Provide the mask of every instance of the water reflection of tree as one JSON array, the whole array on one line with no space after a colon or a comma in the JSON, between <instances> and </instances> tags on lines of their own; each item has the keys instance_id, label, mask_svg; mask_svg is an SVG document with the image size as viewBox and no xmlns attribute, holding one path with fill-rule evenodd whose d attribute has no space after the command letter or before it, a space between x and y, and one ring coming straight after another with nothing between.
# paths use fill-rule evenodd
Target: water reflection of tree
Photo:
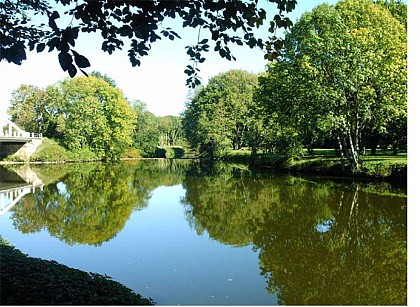
<instances>
[{"instance_id":1,"label":"water reflection of tree","mask_svg":"<svg viewBox=\"0 0 420 307\"><path fill-rule=\"evenodd\" d=\"M46 186L43 191L26 196L21 202L12 209L14 226L24 233L37 232L46 228L50 234L69 244L76 243L98 245L113 238L124 226L133 210L137 210L146 207L152 191L157 187L163 184L168 185L182 183L182 166L172 163L165 166L159 165L154 161L136 161L117 164L97 164L88 168L70 172L59 182Z\"/></svg>"},{"instance_id":2,"label":"water reflection of tree","mask_svg":"<svg viewBox=\"0 0 420 307\"><path fill-rule=\"evenodd\" d=\"M199 176L185 179L186 196L184 202L187 214L200 233L206 229L211 237L227 244L238 245L252 244L259 253L261 272L267 279L269 291L277 293L279 304L304 305L367 305L406 304L406 197L386 196L364 192L360 186L336 188L327 188L326 184L309 184L291 177L253 179L248 176L232 176L226 173L221 176Z\"/></svg>"}]
</instances>

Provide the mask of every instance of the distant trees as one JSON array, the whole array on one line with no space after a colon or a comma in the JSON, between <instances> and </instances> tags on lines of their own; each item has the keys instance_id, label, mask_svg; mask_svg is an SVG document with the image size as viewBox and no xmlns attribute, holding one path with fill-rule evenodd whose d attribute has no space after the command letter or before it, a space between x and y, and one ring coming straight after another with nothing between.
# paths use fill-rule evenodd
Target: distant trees
<instances>
[{"instance_id":1,"label":"distant trees","mask_svg":"<svg viewBox=\"0 0 420 307\"><path fill-rule=\"evenodd\" d=\"M155 152L157 146L159 142L159 125L157 117L151 112L147 111L146 104L138 100L131 102L133 108L137 115L136 126L133 136L133 146L140 150L141 156L153 156Z\"/></svg>"},{"instance_id":2,"label":"distant trees","mask_svg":"<svg viewBox=\"0 0 420 307\"><path fill-rule=\"evenodd\" d=\"M62 145L73 151L85 149L95 153L99 159L112 160L118 158L123 151L130 145L136 115L123 96L121 91L102 79L94 77L80 77L72 79L66 79L43 90L32 86L22 85L12 94L9 111L13 121L27 130L41 132L46 136L58 139Z\"/></svg>"},{"instance_id":3,"label":"distant trees","mask_svg":"<svg viewBox=\"0 0 420 307\"><path fill-rule=\"evenodd\" d=\"M121 90L117 88L116 82L110 77L99 72L95 72L89 77L79 77L72 79L66 79L44 89L30 85L22 85L12 93L8 112L14 122L27 131L40 132L46 137L55 139L62 145L73 152L88 151L94 154L98 159L111 160L118 159L126 148L132 146L140 151L141 156L148 157L155 156L157 147L175 146L186 145L180 117L176 116L167 116L159 117L148 111L145 103L138 100L127 102Z\"/></svg>"},{"instance_id":4,"label":"distant trees","mask_svg":"<svg viewBox=\"0 0 420 307\"><path fill-rule=\"evenodd\" d=\"M332 6L324 4L303 15L287 34L279 50L270 54L277 59L267 67L267 71L258 76L242 70L233 70L219 74L210 79L207 85L196 88L186 103L186 109L181 117L173 116L158 117L147 111L144 103L135 100L129 107L112 78L97 72L90 77L63 81L44 90L29 86L22 86L13 93L10 112L14 120L28 130L39 131L58 139L70 149L87 147L105 159L117 157L121 151L131 143L146 156L152 156L157 146L172 146L184 143L184 135L193 148L199 149L202 157L222 157L227 150L251 149L254 154L261 150L278 154L288 158L299 155L303 146L310 152L319 144L327 143L336 147L337 153L357 171L361 166L361 156L366 148L370 148L373 155L378 146L392 146L394 152L406 147L407 137L407 48L406 5L400 1L343 0ZM109 139L111 130L114 137Z\"/></svg>"},{"instance_id":5,"label":"distant trees","mask_svg":"<svg viewBox=\"0 0 420 307\"><path fill-rule=\"evenodd\" d=\"M169 116L163 116L158 118L159 126L159 146L163 147L166 146L172 146L181 145L185 143L184 136L181 119L179 116L167 115Z\"/></svg>"},{"instance_id":6,"label":"distant trees","mask_svg":"<svg viewBox=\"0 0 420 307\"><path fill-rule=\"evenodd\" d=\"M155 156L157 147L178 146L185 145L186 141L185 140L180 117L171 115L159 117L148 111L145 103L136 100L131 103L133 108L137 115L137 122L135 131L133 135L133 146L140 150L142 156L151 157Z\"/></svg>"},{"instance_id":7,"label":"distant trees","mask_svg":"<svg viewBox=\"0 0 420 307\"><path fill-rule=\"evenodd\" d=\"M239 149L248 145L248 133L250 128L251 106L254 103L252 98L254 90L257 86L257 76L242 70L232 70L225 73L222 73L210 79L207 86L200 88L186 105L186 110L182 117L186 137L193 147L199 148L203 154L219 156L225 149Z\"/></svg>"}]
</instances>

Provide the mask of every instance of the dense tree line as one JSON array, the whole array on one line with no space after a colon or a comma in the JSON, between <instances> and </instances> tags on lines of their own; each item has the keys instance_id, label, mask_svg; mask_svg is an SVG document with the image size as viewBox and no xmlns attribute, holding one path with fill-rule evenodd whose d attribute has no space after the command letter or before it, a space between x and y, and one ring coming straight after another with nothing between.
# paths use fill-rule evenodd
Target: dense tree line
<instances>
[{"instance_id":1,"label":"dense tree line","mask_svg":"<svg viewBox=\"0 0 420 307\"><path fill-rule=\"evenodd\" d=\"M134 146L140 150L142 155L150 157L154 155L157 146L161 147L185 145L185 143L180 117L171 115L159 117L148 111L145 103L137 100L132 102L132 105L137 115L137 123L133 138Z\"/></svg>"},{"instance_id":2,"label":"dense tree line","mask_svg":"<svg viewBox=\"0 0 420 307\"><path fill-rule=\"evenodd\" d=\"M251 129L251 116L250 112L251 106L254 102L252 98L253 93L257 85L257 76L241 70L233 70L218 75L210 79L208 85L197 90L191 100L187 102L186 109L183 115L183 123L186 135L194 148L198 146L202 154L213 156L217 156L227 149L239 149L247 144L247 140Z\"/></svg>"},{"instance_id":3,"label":"dense tree line","mask_svg":"<svg viewBox=\"0 0 420 307\"><path fill-rule=\"evenodd\" d=\"M374 155L377 148L391 146L394 152L407 147L407 20L406 5L400 1L344 0L334 5L323 4L304 14L286 34L282 46L264 73L257 75L241 70L232 70L212 77L206 86L199 86L192 92L181 117L173 116L158 117L147 110L145 103L137 100L128 103L112 78L95 71L91 76L64 80L43 89L24 84L13 93L9 113L17 124L30 131L41 132L48 137L56 139L67 148L74 151L87 150L102 159L117 159L127 147L134 146L144 156L154 156L157 146L185 145L186 141L204 157L217 158L232 150L251 149L254 154L263 151L290 158L300 154L305 147L310 153L315 146L335 147L338 154L358 171L363 153L368 147Z\"/></svg>"},{"instance_id":4,"label":"dense tree line","mask_svg":"<svg viewBox=\"0 0 420 307\"><path fill-rule=\"evenodd\" d=\"M275 61L268 66L267 71L257 76L238 71L232 71L216 76L209 81L208 85L199 89L188 103L183 118L186 135L192 145L212 155L221 155L224 150L248 147L255 151L264 150L290 156L296 155L304 146L310 151L316 146L327 144L336 148L337 152L357 170L360 168L360 157L366 148L371 147L374 155L377 146L392 146L395 152L400 148L406 148L407 102L407 53L406 4L396 1L345 0L333 5L324 4L303 15L285 36L285 43Z\"/></svg>"},{"instance_id":5,"label":"dense tree line","mask_svg":"<svg viewBox=\"0 0 420 307\"><path fill-rule=\"evenodd\" d=\"M141 156L154 156L157 146L171 146L184 144L180 118L175 116L158 117L147 110L145 103L138 101L128 102L112 78L99 72L93 72L90 77L79 77L71 79L66 79L42 89L31 85L22 85L12 93L8 112L15 123L27 131L43 133L43 136L57 140L62 146L74 152L85 153L81 155L104 160L116 160L131 146L139 150Z\"/></svg>"}]
</instances>

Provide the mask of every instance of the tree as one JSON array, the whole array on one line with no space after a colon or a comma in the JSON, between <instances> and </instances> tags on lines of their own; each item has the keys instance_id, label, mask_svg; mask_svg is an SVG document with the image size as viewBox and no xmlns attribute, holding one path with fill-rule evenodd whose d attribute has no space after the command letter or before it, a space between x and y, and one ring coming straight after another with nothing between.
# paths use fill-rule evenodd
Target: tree
<instances>
[{"instance_id":1,"label":"tree","mask_svg":"<svg viewBox=\"0 0 420 307\"><path fill-rule=\"evenodd\" d=\"M147 111L146 104L143 102L136 100L131 103L132 106L137 115L137 119L136 126L133 136L133 144L136 148L140 149L142 155L147 156L153 156L155 152L157 146L159 142L159 122L157 117L151 112Z\"/></svg>"},{"instance_id":2,"label":"tree","mask_svg":"<svg viewBox=\"0 0 420 307\"><path fill-rule=\"evenodd\" d=\"M135 127L136 114L128 103L124 98L121 90L113 87L103 80L93 77L79 77L72 79L66 79L58 85L63 101L63 105L57 129L63 134L62 142L68 149L75 150L87 148L97 154L98 158L109 160L117 159L120 155L132 143L132 134Z\"/></svg>"},{"instance_id":3,"label":"tree","mask_svg":"<svg viewBox=\"0 0 420 307\"><path fill-rule=\"evenodd\" d=\"M292 124L300 129L311 126L330 133L330 137L336 139L341 152L350 162L355 170L359 170L361 165L360 157L365 129L382 131L399 116L406 114L407 102L407 50L406 29L386 8L367 0L346 0L338 2L336 6L320 5L311 12L304 14L287 35L285 46L278 62L268 73L281 69L279 81L272 83L266 81L267 86L264 90L267 94L272 90L276 91L276 83L281 90L283 82L287 79L288 89L280 92L273 101L265 99L262 103L268 108L275 106L276 113L285 113L291 116Z\"/></svg>"},{"instance_id":4,"label":"tree","mask_svg":"<svg viewBox=\"0 0 420 307\"><path fill-rule=\"evenodd\" d=\"M193 87L200 84L197 65L205 61L202 54L210 50L209 39L215 42L214 50L228 60L235 59L229 48L230 44L245 45L252 47L266 48L267 53L265 57L269 59L275 58L282 45L282 40L275 36L276 28L289 28L293 23L282 13L291 11L295 8L296 0L270 0L269 3L277 7L278 11L270 22L269 29L272 36L264 40L255 36L253 31L266 21L267 13L256 0L244 2L240 1L132 1L95 1L55 0L57 7L50 7L47 0L36 0L20 1L4 0L0 5L0 22L2 26L0 41L0 59L20 65L26 58L26 50L36 48L37 52L57 50L59 62L63 70L68 72L72 78L76 75L77 69L86 74L83 69L90 66L89 60L74 49L80 32L100 32L103 39L102 50L111 54L117 49L121 49L125 44L130 43L128 54L132 66L139 66L141 57L147 55L153 43L165 37L172 40L181 36L169 27L163 26L163 20L180 18L184 28L198 28L198 41L186 48L193 65L187 65L185 72L189 77L186 83ZM72 22L63 28L59 27L60 13L61 9L72 18ZM34 20L33 15L40 15Z\"/></svg>"},{"instance_id":5,"label":"tree","mask_svg":"<svg viewBox=\"0 0 420 307\"><path fill-rule=\"evenodd\" d=\"M98 71L94 71L90 73L90 76L93 76L97 78L102 79L107 82L111 86L116 88L117 86L116 81L112 78L109 76L105 74L103 74Z\"/></svg>"},{"instance_id":6,"label":"tree","mask_svg":"<svg viewBox=\"0 0 420 307\"><path fill-rule=\"evenodd\" d=\"M57 88L53 86L48 86L45 90L31 85L27 85L21 84L19 88L12 92L12 96L10 100L10 105L8 109L8 114L10 114L12 121L25 130L31 132L43 133L44 137L59 137L56 129L57 127L57 120L61 102Z\"/></svg>"},{"instance_id":7,"label":"tree","mask_svg":"<svg viewBox=\"0 0 420 307\"><path fill-rule=\"evenodd\" d=\"M22 84L19 88L12 92L12 96L10 102L9 113L11 116L12 121L25 130L33 132L42 132L43 121L42 116L42 110L44 106L43 102L45 94L44 90L34 86L30 85L26 85Z\"/></svg>"},{"instance_id":8,"label":"tree","mask_svg":"<svg viewBox=\"0 0 420 307\"><path fill-rule=\"evenodd\" d=\"M200 147L209 153L219 155L228 148L239 149L247 144L247 133L249 129L250 110L253 103L253 93L257 85L257 76L242 70L232 70L225 73L222 73L210 79L208 85L198 90L194 97L187 103L185 112L183 116L183 123L187 139L189 140L193 147Z\"/></svg>"},{"instance_id":9,"label":"tree","mask_svg":"<svg viewBox=\"0 0 420 307\"><path fill-rule=\"evenodd\" d=\"M403 2L400 0L375 0L374 2L378 4L382 5L388 9L394 17L398 19L406 28L407 30L407 5Z\"/></svg>"},{"instance_id":10,"label":"tree","mask_svg":"<svg viewBox=\"0 0 420 307\"><path fill-rule=\"evenodd\" d=\"M160 132L159 139L159 146L172 146L181 145L183 142L183 134L181 118L177 116L168 115L168 116L159 117L159 128Z\"/></svg>"},{"instance_id":11,"label":"tree","mask_svg":"<svg viewBox=\"0 0 420 307\"><path fill-rule=\"evenodd\" d=\"M120 155L132 142L132 134L135 128L136 114L125 99L121 90L113 86L102 78L92 76L67 79L43 89L28 85L22 85L13 93L8 112L12 115L12 120L26 130L40 132L46 137L55 138L68 149L75 151L86 149L96 154L99 159L111 160L117 159Z\"/></svg>"}]
</instances>

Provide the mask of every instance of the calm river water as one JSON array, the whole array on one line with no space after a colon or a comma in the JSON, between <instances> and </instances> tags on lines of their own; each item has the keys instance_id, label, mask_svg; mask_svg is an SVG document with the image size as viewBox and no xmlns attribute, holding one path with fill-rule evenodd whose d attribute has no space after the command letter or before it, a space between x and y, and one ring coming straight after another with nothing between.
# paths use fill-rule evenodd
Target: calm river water
<instances>
[{"instance_id":1,"label":"calm river water","mask_svg":"<svg viewBox=\"0 0 420 307\"><path fill-rule=\"evenodd\" d=\"M80 164L31 166L31 170L16 170L21 175L0 170L0 192L26 186L22 176L40 186L29 191L9 209L0 216L0 235L21 251L31 256L57 261L70 267L107 275L144 296L152 298L159 305L407 305L407 203L406 192L386 184L343 182L252 172L239 165L216 164L204 167L195 162L180 160L143 160L122 162L117 164ZM7 195L3 192L3 208L8 206Z\"/></svg>"}]
</instances>

